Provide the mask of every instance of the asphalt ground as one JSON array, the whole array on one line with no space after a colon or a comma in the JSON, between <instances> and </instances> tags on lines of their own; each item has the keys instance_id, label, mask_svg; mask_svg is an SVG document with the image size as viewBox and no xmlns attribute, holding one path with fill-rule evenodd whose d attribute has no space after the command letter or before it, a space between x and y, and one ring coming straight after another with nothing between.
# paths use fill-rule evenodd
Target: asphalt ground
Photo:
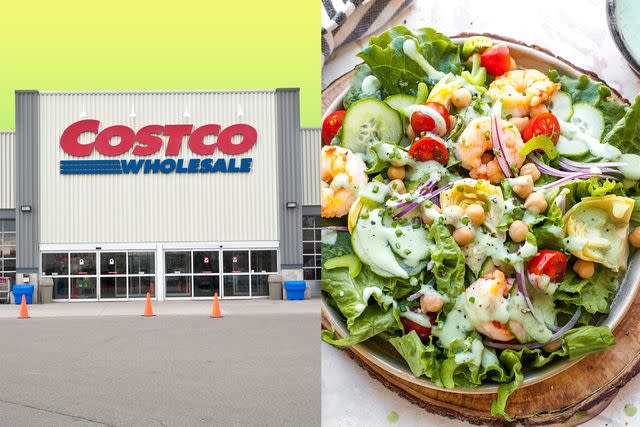
<instances>
[{"instance_id":1,"label":"asphalt ground","mask_svg":"<svg viewBox=\"0 0 640 427\"><path fill-rule=\"evenodd\" d=\"M1 319L0 324L0 426L203 426L221 425L320 426L320 347L318 314L225 316L221 319L211 319L207 316L160 316L152 318L137 316Z\"/></svg>"}]
</instances>

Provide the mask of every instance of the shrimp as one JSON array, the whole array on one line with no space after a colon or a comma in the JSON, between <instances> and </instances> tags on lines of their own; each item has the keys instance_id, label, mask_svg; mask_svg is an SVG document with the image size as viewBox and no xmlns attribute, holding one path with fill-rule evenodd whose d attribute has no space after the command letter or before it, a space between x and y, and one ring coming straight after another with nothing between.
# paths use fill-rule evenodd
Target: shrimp
<instances>
[{"instance_id":1,"label":"shrimp","mask_svg":"<svg viewBox=\"0 0 640 427\"><path fill-rule=\"evenodd\" d=\"M366 172L367 167L363 161L349 150L338 146L323 146L321 154L321 213L323 217L341 217L347 214L356 198L356 191L368 183L368 179Z\"/></svg>"},{"instance_id":2,"label":"shrimp","mask_svg":"<svg viewBox=\"0 0 640 427\"><path fill-rule=\"evenodd\" d=\"M461 166L470 171L469 175L476 179L487 179L493 184L498 184L505 178L493 153L493 146L491 138L491 117L481 117L471 121L460 136L456 144L456 158L461 161ZM520 149L524 144L520 133L514 125L504 120L500 120L501 136L506 148L507 163L516 168L520 168L526 159L520 155Z\"/></svg>"},{"instance_id":3,"label":"shrimp","mask_svg":"<svg viewBox=\"0 0 640 427\"><path fill-rule=\"evenodd\" d=\"M506 278L503 272L499 270L494 270L483 277L475 281L465 292L467 296L465 304L468 304L467 312L482 311L490 316L494 315L498 316L502 312L506 312L505 308L508 304L507 297L512 286ZM513 334L510 332L506 325L509 320L507 316L502 323L498 320L480 321L475 325L475 329L479 332L495 340L502 341L508 341L514 338ZM486 316L477 316L480 318L486 318Z\"/></svg>"},{"instance_id":4,"label":"shrimp","mask_svg":"<svg viewBox=\"0 0 640 427\"><path fill-rule=\"evenodd\" d=\"M495 79L491 84L489 88L488 93L494 103L498 100L502 100L504 111L510 113L515 117L523 117L527 115L531 108L549 99L561 85L558 83L553 83L546 75L539 71L534 69L523 69L510 71Z\"/></svg>"}]
</instances>

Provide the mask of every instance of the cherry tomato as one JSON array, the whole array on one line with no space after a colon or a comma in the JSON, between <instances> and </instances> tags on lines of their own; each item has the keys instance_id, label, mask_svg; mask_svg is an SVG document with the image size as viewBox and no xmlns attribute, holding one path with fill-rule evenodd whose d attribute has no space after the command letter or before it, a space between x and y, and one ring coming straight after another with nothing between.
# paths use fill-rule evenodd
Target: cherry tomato
<instances>
[{"instance_id":1,"label":"cherry tomato","mask_svg":"<svg viewBox=\"0 0 640 427\"><path fill-rule=\"evenodd\" d=\"M529 275L534 275L538 276L545 275L549 276L550 280L555 283L560 282L563 278L567 269L567 258L563 253L555 250L541 250L528 262L528 271Z\"/></svg>"},{"instance_id":2,"label":"cherry tomato","mask_svg":"<svg viewBox=\"0 0 640 427\"><path fill-rule=\"evenodd\" d=\"M342 125L343 118L346 112L345 110L339 110L334 112L327 116L323 122L321 134L322 136L322 140L324 145L329 145L335 136Z\"/></svg>"},{"instance_id":3,"label":"cherry tomato","mask_svg":"<svg viewBox=\"0 0 640 427\"><path fill-rule=\"evenodd\" d=\"M431 328L423 326L404 317L400 317L401 321L404 327L405 333L410 333L411 331L415 331L419 338L423 341L427 341L431 333ZM436 320L436 313L427 313L431 323L434 324Z\"/></svg>"},{"instance_id":4,"label":"cherry tomato","mask_svg":"<svg viewBox=\"0 0 640 427\"><path fill-rule=\"evenodd\" d=\"M419 135L423 132L436 132L436 126L435 120L431 116L420 111L415 111L411 116L410 122L412 128L417 135ZM428 102L423 104L438 113L444 120L447 128L442 132L437 132L441 136L445 134L449 131L451 125L450 122L450 117L447 108L442 104L434 102Z\"/></svg>"},{"instance_id":5,"label":"cherry tomato","mask_svg":"<svg viewBox=\"0 0 640 427\"><path fill-rule=\"evenodd\" d=\"M560 126L556 117L551 112L547 112L536 115L532 118L522 132L523 140L526 142L536 136L541 135L547 136L555 143L557 143L560 135Z\"/></svg>"},{"instance_id":6,"label":"cherry tomato","mask_svg":"<svg viewBox=\"0 0 640 427\"><path fill-rule=\"evenodd\" d=\"M503 44L497 44L484 51L481 55L481 63L483 67L485 67L488 73L495 76L499 76L509 71L511 63L511 59L508 47Z\"/></svg>"},{"instance_id":7,"label":"cherry tomato","mask_svg":"<svg viewBox=\"0 0 640 427\"><path fill-rule=\"evenodd\" d=\"M414 142L409 149L408 154L415 159L419 161L425 161L434 160L444 165L448 164L449 154L443 143L431 137L423 137Z\"/></svg>"}]
</instances>

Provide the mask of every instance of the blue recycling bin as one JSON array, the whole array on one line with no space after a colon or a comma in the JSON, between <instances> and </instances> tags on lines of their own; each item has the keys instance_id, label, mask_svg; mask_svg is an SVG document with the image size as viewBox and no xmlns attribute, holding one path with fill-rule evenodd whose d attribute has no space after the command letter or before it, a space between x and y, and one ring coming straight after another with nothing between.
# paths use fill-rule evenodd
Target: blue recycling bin
<instances>
[{"instance_id":1,"label":"blue recycling bin","mask_svg":"<svg viewBox=\"0 0 640 427\"><path fill-rule=\"evenodd\" d=\"M284 286L286 290L287 296L287 300L303 300L306 287L306 281L285 281Z\"/></svg>"},{"instance_id":2,"label":"blue recycling bin","mask_svg":"<svg viewBox=\"0 0 640 427\"><path fill-rule=\"evenodd\" d=\"M34 285L26 284L28 285L12 285L12 291L14 296L15 304L20 306L22 299L22 295L25 295L27 304L32 304L32 297L34 290Z\"/></svg>"}]
</instances>

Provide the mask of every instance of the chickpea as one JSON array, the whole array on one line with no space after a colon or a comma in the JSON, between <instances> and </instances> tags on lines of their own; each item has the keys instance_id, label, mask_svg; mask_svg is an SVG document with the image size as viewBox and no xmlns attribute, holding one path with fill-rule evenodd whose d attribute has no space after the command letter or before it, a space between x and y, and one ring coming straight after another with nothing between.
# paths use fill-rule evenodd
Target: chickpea
<instances>
[{"instance_id":1,"label":"chickpea","mask_svg":"<svg viewBox=\"0 0 640 427\"><path fill-rule=\"evenodd\" d=\"M636 227L633 231L629 236L628 238L629 242L632 246L636 248L640 248L640 227Z\"/></svg>"},{"instance_id":2,"label":"chickpea","mask_svg":"<svg viewBox=\"0 0 640 427\"><path fill-rule=\"evenodd\" d=\"M523 165L520 170L520 176L528 175L532 177L533 182L535 182L540 178L541 174L536 165L532 163L528 163L524 165Z\"/></svg>"},{"instance_id":3,"label":"chickpea","mask_svg":"<svg viewBox=\"0 0 640 427\"><path fill-rule=\"evenodd\" d=\"M402 194L406 193L406 189L403 181L399 179L395 179L391 181L390 180L389 186L390 184L391 189L396 191L397 193Z\"/></svg>"},{"instance_id":4,"label":"chickpea","mask_svg":"<svg viewBox=\"0 0 640 427\"><path fill-rule=\"evenodd\" d=\"M525 222L520 220L515 220L510 226L508 232L510 237L512 241L517 243L522 242L526 239L526 236L528 232L528 227Z\"/></svg>"},{"instance_id":5,"label":"chickpea","mask_svg":"<svg viewBox=\"0 0 640 427\"><path fill-rule=\"evenodd\" d=\"M542 192L532 192L526 199L524 204L524 208L535 214L539 214L545 211L548 205L546 201Z\"/></svg>"},{"instance_id":6,"label":"chickpea","mask_svg":"<svg viewBox=\"0 0 640 427\"><path fill-rule=\"evenodd\" d=\"M528 124L529 122L529 118L525 117L512 117L512 118L508 120L508 121L518 129L518 131L522 133Z\"/></svg>"},{"instance_id":7,"label":"chickpea","mask_svg":"<svg viewBox=\"0 0 640 427\"><path fill-rule=\"evenodd\" d=\"M471 93L468 89L464 88L460 88L452 92L451 100L454 106L459 109L466 107L471 104L472 97Z\"/></svg>"},{"instance_id":8,"label":"chickpea","mask_svg":"<svg viewBox=\"0 0 640 427\"><path fill-rule=\"evenodd\" d=\"M409 124L406 129L406 134L410 141L414 141L415 140L417 136L411 125Z\"/></svg>"},{"instance_id":9,"label":"chickpea","mask_svg":"<svg viewBox=\"0 0 640 427\"><path fill-rule=\"evenodd\" d=\"M530 109L530 117L534 117L540 114L548 112L547 108L544 104L540 103Z\"/></svg>"},{"instance_id":10,"label":"chickpea","mask_svg":"<svg viewBox=\"0 0 640 427\"><path fill-rule=\"evenodd\" d=\"M398 166L390 165L387 171L387 175L390 180L404 180L405 176L405 170L404 166Z\"/></svg>"},{"instance_id":11,"label":"chickpea","mask_svg":"<svg viewBox=\"0 0 640 427\"><path fill-rule=\"evenodd\" d=\"M485 219L485 215L484 208L480 204L474 203L467 206L465 213L469 219L475 226L479 226L483 223Z\"/></svg>"},{"instance_id":12,"label":"chickpea","mask_svg":"<svg viewBox=\"0 0 640 427\"><path fill-rule=\"evenodd\" d=\"M432 215L427 211L434 210L439 213L441 213L440 209L437 205L433 204L431 208L427 209L426 209L423 204L420 208L420 215L422 220L424 224L429 225L431 225L434 221L434 217L433 219Z\"/></svg>"},{"instance_id":13,"label":"chickpea","mask_svg":"<svg viewBox=\"0 0 640 427\"><path fill-rule=\"evenodd\" d=\"M580 259L573 264L573 269L576 274L583 279L587 279L592 277L595 272L595 265L593 262Z\"/></svg>"},{"instance_id":14,"label":"chickpea","mask_svg":"<svg viewBox=\"0 0 640 427\"><path fill-rule=\"evenodd\" d=\"M509 69L510 71L518 69L517 68L517 64L513 57L510 57L510 67Z\"/></svg>"},{"instance_id":15,"label":"chickpea","mask_svg":"<svg viewBox=\"0 0 640 427\"><path fill-rule=\"evenodd\" d=\"M453 233L454 239L459 246L464 246L470 243L474 240L475 236L475 231L471 227L465 226L456 229Z\"/></svg>"},{"instance_id":16,"label":"chickpea","mask_svg":"<svg viewBox=\"0 0 640 427\"><path fill-rule=\"evenodd\" d=\"M525 199L532 193L533 189L533 181L532 177L528 175L524 175L524 176L514 179L514 184L511 185L512 189L520 198Z\"/></svg>"},{"instance_id":17,"label":"chickpea","mask_svg":"<svg viewBox=\"0 0 640 427\"><path fill-rule=\"evenodd\" d=\"M433 312L437 312L441 309L445 302L443 297L439 295L433 294L423 294L420 298L420 306L423 313Z\"/></svg>"}]
</instances>

